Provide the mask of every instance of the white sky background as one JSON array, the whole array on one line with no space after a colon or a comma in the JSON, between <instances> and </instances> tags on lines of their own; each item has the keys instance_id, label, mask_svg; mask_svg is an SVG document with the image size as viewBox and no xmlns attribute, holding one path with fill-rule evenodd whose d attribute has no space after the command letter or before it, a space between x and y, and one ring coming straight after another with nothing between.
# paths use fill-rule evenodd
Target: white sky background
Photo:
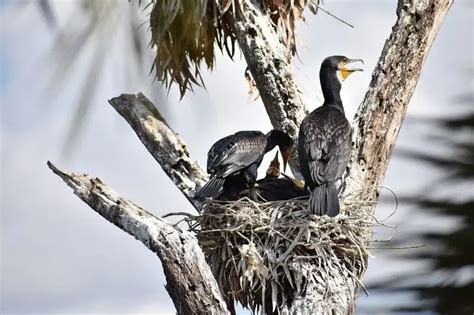
<instances>
[{"instance_id":1,"label":"white sky background","mask_svg":"<svg viewBox=\"0 0 474 315\"><path fill-rule=\"evenodd\" d=\"M157 215L172 211L193 211L149 154L123 119L108 105L107 100L122 93L135 93L142 90L147 96L158 90L158 84L128 76L124 69L136 66L127 64L127 38L124 30L117 26L118 43L107 52L108 58L91 109L87 125L72 157L66 160L60 157L67 127L86 71L87 60L83 61L71 77L52 93L44 93L50 73L51 46L54 40L34 4L30 2L1 3L1 52L0 56L1 126L1 298L0 313L5 314L32 313L36 314L65 313L134 313L174 314L174 307L164 288L164 278L158 258L135 240L96 214L76 197L45 165L50 159L63 169L97 175L116 190ZM321 12L315 17L307 13L307 22L298 27L299 60L295 64L297 79L303 88L310 109L320 106L322 97L318 77L319 65L326 56L335 54L364 59L366 72L355 74L346 80L342 93L347 115L351 118L362 99L378 56L395 20L395 1L346 1L326 0L325 8L356 26L354 30ZM165 108L159 106L171 126L185 139L194 158L204 165L208 148L218 139L238 130L253 129L268 131L271 127L261 102L248 102L243 57L234 62L218 55L215 72L205 73L206 91L199 88L180 102L175 88L169 95ZM451 102L454 97L472 88L471 76L466 75L466 67L473 67L473 6L466 0L454 4L428 58L415 94L409 108L407 122L402 129L397 146L407 148L424 146L423 139L431 130L422 130L410 121L410 117L438 116L459 111ZM391 162L384 185L401 194L425 188L440 175L427 168L395 157ZM453 222L440 222L402 207L390 221L401 225L400 233L430 225L447 229L453 226ZM377 259L371 261L365 282L413 267L389 257L383 251L375 252ZM72 8L70 1L56 1L54 7L61 24ZM360 301L363 306L385 302L375 295ZM383 217L390 210L389 206L378 209L378 216ZM438 152L443 149L428 147Z\"/></svg>"}]
</instances>

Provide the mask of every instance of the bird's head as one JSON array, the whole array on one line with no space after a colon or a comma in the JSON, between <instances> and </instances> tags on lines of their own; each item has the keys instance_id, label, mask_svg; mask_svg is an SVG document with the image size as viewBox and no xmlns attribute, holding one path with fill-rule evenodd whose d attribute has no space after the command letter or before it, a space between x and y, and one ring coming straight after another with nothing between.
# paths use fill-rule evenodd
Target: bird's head
<instances>
[{"instance_id":1,"label":"bird's head","mask_svg":"<svg viewBox=\"0 0 474 315\"><path fill-rule=\"evenodd\" d=\"M267 148L266 152L271 151L269 150L273 149L277 144L279 148L282 155L283 161L283 168L285 172L286 166L288 161L293 153L294 141L289 135L284 132L280 130L274 129L267 134Z\"/></svg>"},{"instance_id":2,"label":"bird's head","mask_svg":"<svg viewBox=\"0 0 474 315\"><path fill-rule=\"evenodd\" d=\"M363 71L362 68L353 67L352 64L358 62L363 63L363 59L350 59L344 56L330 56L325 59L322 63L321 68L321 72L330 73L335 73L340 82L344 81L348 76L354 72L359 71Z\"/></svg>"},{"instance_id":3,"label":"bird's head","mask_svg":"<svg viewBox=\"0 0 474 315\"><path fill-rule=\"evenodd\" d=\"M275 158L271 161L269 166L266 172L266 176L269 177L278 178L280 175L280 165L278 157L278 152L276 152Z\"/></svg>"}]
</instances>

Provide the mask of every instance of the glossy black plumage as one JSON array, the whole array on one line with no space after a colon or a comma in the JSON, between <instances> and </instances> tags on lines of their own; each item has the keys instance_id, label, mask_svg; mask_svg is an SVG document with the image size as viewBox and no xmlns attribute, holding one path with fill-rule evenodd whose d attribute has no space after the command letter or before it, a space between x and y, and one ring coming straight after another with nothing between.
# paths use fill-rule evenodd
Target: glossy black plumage
<instances>
[{"instance_id":1,"label":"glossy black plumage","mask_svg":"<svg viewBox=\"0 0 474 315\"><path fill-rule=\"evenodd\" d=\"M340 210L338 195L335 183L343 174L349 160L351 151L351 127L345 116L342 101L340 97L341 84L336 72L342 70L341 65L345 65L349 59L341 56L333 56L325 59L322 64L320 72L320 80L325 101L323 105L312 112L304 119L300 127L298 143L298 151L301 170L305 183L311 194L309 207L312 214L336 216Z\"/></svg>"},{"instance_id":2,"label":"glossy black plumage","mask_svg":"<svg viewBox=\"0 0 474 315\"><path fill-rule=\"evenodd\" d=\"M278 130L272 130L266 135L258 131L241 131L221 139L212 146L208 153L207 170L211 177L209 181L196 195L197 198L214 198L221 194L222 199L234 199L239 195L240 191L253 187L257 177L257 169L266 153L278 145L282 151L289 152L293 143L290 137L283 132Z\"/></svg>"},{"instance_id":3,"label":"glossy black plumage","mask_svg":"<svg viewBox=\"0 0 474 315\"><path fill-rule=\"evenodd\" d=\"M302 188L297 187L294 182L284 176L279 178L264 178L257 181L257 185L255 186L251 196L253 200L260 202L278 201L287 200L307 195L307 192Z\"/></svg>"}]
</instances>

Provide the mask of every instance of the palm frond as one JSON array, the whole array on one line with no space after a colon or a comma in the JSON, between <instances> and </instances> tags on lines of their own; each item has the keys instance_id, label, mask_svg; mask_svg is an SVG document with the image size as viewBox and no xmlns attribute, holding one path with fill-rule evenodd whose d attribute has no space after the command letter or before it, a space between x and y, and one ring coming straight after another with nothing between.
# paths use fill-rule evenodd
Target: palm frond
<instances>
[{"instance_id":1,"label":"palm frond","mask_svg":"<svg viewBox=\"0 0 474 315\"><path fill-rule=\"evenodd\" d=\"M124 31L126 40L123 47L120 47L127 62L123 70L127 78L146 78L146 69L150 63L149 52L146 48L147 42L147 32L139 27L146 18L133 6L113 0L79 0L75 1L72 10L67 16L55 15L55 10L64 15L56 6L59 2L50 0L38 0L37 4L40 13L48 23L55 23L51 29L51 34L55 39L48 55L49 68L50 72L44 76L48 78L43 94L48 92L48 97L54 98L64 90L64 86L75 74L78 69L86 69L84 82L76 82L77 89L69 92L77 93L77 97L73 105L73 111L65 136L64 146L62 152L64 157L70 157L76 148L79 140L94 107L94 98L98 90L100 81L107 72L106 63L111 50L117 45L121 43L119 33ZM120 22L124 27L119 30L118 26ZM64 20L64 23L56 23L56 21Z\"/></svg>"},{"instance_id":2,"label":"palm frond","mask_svg":"<svg viewBox=\"0 0 474 315\"><path fill-rule=\"evenodd\" d=\"M174 83L178 84L182 98L188 90L192 90L192 84L204 85L201 73L201 65L205 64L209 70L213 69L215 61L214 42L221 52L225 52L232 59L235 53L236 36L228 20L235 11L236 0L151 0L152 7L150 17L151 47L157 49L154 64L157 79L169 88ZM310 8L313 13L317 12L320 0L264 0L263 6L282 42L286 48L288 60L296 54L295 33L295 27L296 21L304 19L303 12L306 7Z\"/></svg>"},{"instance_id":3,"label":"palm frond","mask_svg":"<svg viewBox=\"0 0 474 315\"><path fill-rule=\"evenodd\" d=\"M287 49L287 56L289 59L296 54L296 46L295 33L296 23L299 19L304 21L303 11L307 6L313 14L317 13L319 6L320 0L265 0L265 4L267 5L273 23L282 43L284 44Z\"/></svg>"}]
</instances>

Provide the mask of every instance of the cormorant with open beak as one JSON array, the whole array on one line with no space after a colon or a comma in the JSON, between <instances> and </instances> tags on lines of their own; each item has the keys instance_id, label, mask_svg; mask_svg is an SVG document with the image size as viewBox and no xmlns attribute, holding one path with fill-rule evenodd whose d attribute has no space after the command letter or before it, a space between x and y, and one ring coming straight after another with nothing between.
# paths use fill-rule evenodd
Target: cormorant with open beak
<instances>
[{"instance_id":1,"label":"cormorant with open beak","mask_svg":"<svg viewBox=\"0 0 474 315\"><path fill-rule=\"evenodd\" d=\"M352 73L356 71L362 71L362 69L349 67L350 62L364 62L359 59L352 60L342 56L330 56L323 61L320 71L320 81L325 103L306 116L299 128L298 150L301 172L305 180L305 185L310 191L309 211L317 215L328 215L332 217L336 216L340 210L338 195L335 183L342 175L350 158L351 150L351 127L345 116L343 105L340 95L341 83Z\"/></svg>"},{"instance_id":2,"label":"cormorant with open beak","mask_svg":"<svg viewBox=\"0 0 474 315\"><path fill-rule=\"evenodd\" d=\"M231 199L239 195L240 191L254 187L257 176L257 169L266 153L271 150L277 145L282 153L284 166L286 167L287 162L292 153L293 141L285 132L275 129L266 134L258 131L241 131L221 139L212 146L208 154L207 167L207 171L212 176L202 189L196 194L196 198L214 198L218 196L221 191L225 199Z\"/></svg>"}]
</instances>

